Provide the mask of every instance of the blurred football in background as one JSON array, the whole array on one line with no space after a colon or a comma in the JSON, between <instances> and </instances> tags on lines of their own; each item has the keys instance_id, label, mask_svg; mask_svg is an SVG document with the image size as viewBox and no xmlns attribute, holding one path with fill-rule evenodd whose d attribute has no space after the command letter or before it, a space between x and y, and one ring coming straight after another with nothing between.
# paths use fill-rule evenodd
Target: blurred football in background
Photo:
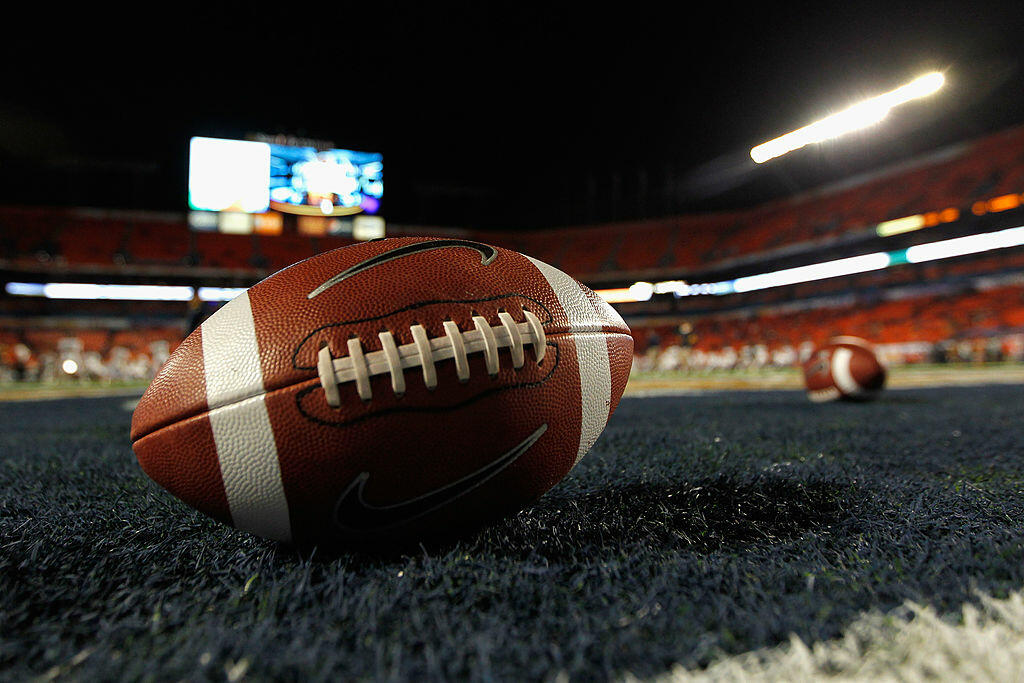
<instances>
[{"instance_id":1,"label":"blurred football in background","mask_svg":"<svg viewBox=\"0 0 1024 683\"><path fill-rule=\"evenodd\" d=\"M886 379L886 369L879 360L871 344L863 339L851 336L840 336L830 339L828 343L815 351L802 367L808 397L815 402L825 402L839 400L869 400L875 398L884 387Z\"/></svg>"}]
</instances>

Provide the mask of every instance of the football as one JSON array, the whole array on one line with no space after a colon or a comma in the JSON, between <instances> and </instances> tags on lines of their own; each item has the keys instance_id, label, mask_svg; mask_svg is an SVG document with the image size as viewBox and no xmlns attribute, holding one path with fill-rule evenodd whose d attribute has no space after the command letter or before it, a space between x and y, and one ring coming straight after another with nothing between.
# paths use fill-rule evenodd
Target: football
<instances>
[{"instance_id":1,"label":"football","mask_svg":"<svg viewBox=\"0 0 1024 683\"><path fill-rule=\"evenodd\" d=\"M814 352L803 365L803 374L808 397L815 402L842 400L862 401L875 398L884 387L886 379L886 371L870 343L863 339L851 336L841 336L830 339L828 343Z\"/></svg>"},{"instance_id":2,"label":"football","mask_svg":"<svg viewBox=\"0 0 1024 683\"><path fill-rule=\"evenodd\" d=\"M131 428L132 447L144 472L172 494L211 517L261 537L291 543L330 539L379 540L463 530L520 510L559 482L592 447L618 404L631 368L633 340L624 320L594 292L556 268L514 251L460 239L394 238L366 242L320 254L279 271L228 302L184 340L161 368L135 408Z\"/></svg>"}]
</instances>

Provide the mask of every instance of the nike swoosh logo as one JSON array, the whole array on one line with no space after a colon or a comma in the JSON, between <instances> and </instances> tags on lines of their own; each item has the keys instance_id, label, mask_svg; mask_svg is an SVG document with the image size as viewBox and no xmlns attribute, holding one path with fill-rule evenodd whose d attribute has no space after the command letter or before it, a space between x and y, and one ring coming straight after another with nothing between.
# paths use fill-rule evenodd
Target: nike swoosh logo
<instances>
[{"instance_id":1,"label":"nike swoosh logo","mask_svg":"<svg viewBox=\"0 0 1024 683\"><path fill-rule=\"evenodd\" d=\"M343 531L361 533L383 530L413 521L459 498L489 480L515 461L532 447L547 430L548 424L543 424L521 443L478 470L455 482L415 498L391 505L378 506L365 502L364 489L370 476L368 472L360 473L342 494L335 506L334 515L335 524Z\"/></svg>"},{"instance_id":2,"label":"nike swoosh logo","mask_svg":"<svg viewBox=\"0 0 1024 683\"><path fill-rule=\"evenodd\" d=\"M330 288L346 279L383 263L388 262L417 253L431 250L458 247L474 249L480 253L482 265L488 265L494 261L498 254L496 249L488 245L466 240L450 239L416 243L395 249L368 259L345 270L330 278L307 295L307 299L312 299Z\"/></svg>"}]
</instances>

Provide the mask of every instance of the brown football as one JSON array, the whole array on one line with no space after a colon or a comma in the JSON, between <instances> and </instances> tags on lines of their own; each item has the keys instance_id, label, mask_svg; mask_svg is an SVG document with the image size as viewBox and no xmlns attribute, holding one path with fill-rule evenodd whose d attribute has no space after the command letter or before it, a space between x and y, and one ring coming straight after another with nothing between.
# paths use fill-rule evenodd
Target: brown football
<instances>
[{"instance_id":1,"label":"brown football","mask_svg":"<svg viewBox=\"0 0 1024 683\"><path fill-rule=\"evenodd\" d=\"M182 343L160 370L134 411L130 436L140 465L150 477L180 499L212 517L259 536L286 542L341 538L375 539L472 527L522 508L558 483L594 444L622 396L632 361L632 336L620 316L591 290L555 268L514 251L459 239L398 238L367 242L318 255L276 273L223 306Z\"/></svg>"}]
</instances>

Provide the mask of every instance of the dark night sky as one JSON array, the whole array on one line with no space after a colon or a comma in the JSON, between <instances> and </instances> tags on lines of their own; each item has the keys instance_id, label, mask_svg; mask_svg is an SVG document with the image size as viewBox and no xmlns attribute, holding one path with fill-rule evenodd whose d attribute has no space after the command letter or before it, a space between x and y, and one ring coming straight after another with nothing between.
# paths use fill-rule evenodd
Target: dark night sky
<instances>
[{"instance_id":1,"label":"dark night sky","mask_svg":"<svg viewBox=\"0 0 1024 683\"><path fill-rule=\"evenodd\" d=\"M330 140L339 146L385 153L386 217L396 222L507 227L578 223L593 219L713 209L748 204L834 180L1024 121L1024 3L939 2L922 3L734 4L623 5L603 13L582 6L495 8L488 5L376 5L375 15L282 6L279 14L260 19L184 12L110 29L87 15L46 22L39 17L4 45L5 73L0 99L0 201L184 210L187 142L191 135L243 137L250 132L279 133ZM881 93L933 68L945 71L949 85L930 101L898 108L878 129L753 169L746 154L751 146L794 129L866 96Z\"/></svg>"}]
</instances>

